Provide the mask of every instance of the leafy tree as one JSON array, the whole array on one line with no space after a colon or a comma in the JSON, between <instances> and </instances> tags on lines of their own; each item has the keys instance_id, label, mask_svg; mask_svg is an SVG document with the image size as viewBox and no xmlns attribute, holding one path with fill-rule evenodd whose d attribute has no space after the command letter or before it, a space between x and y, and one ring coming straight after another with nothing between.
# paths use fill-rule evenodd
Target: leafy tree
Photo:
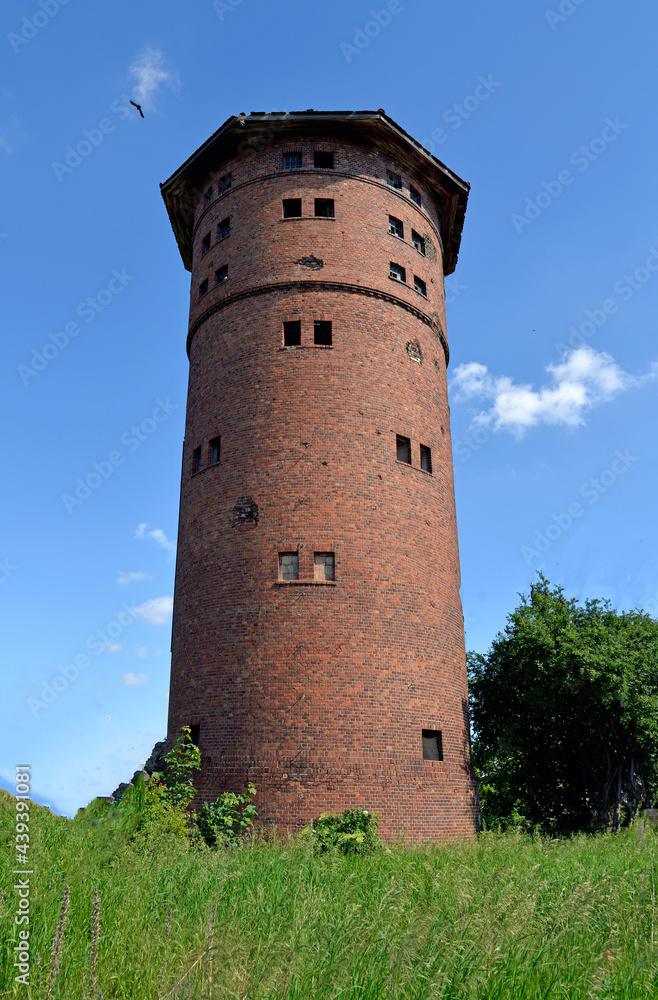
<instances>
[{"instance_id":1,"label":"leafy tree","mask_svg":"<svg viewBox=\"0 0 658 1000\"><path fill-rule=\"evenodd\" d=\"M528 600L525 595L486 655L468 654L474 761L479 776L483 818L489 822L514 818L549 828L613 827L632 822L640 806L658 792L658 622L639 610L617 614L607 601L587 600L582 608L575 599L569 600L540 573Z\"/></svg>"},{"instance_id":2,"label":"leafy tree","mask_svg":"<svg viewBox=\"0 0 658 1000\"><path fill-rule=\"evenodd\" d=\"M201 760L199 748L192 742L190 726L185 725L181 729L172 748L163 756L166 766L165 771L154 776L163 783L165 790L164 795L166 800L174 806L186 809L191 802L195 794L195 788L192 775L195 770L200 770Z\"/></svg>"}]
</instances>

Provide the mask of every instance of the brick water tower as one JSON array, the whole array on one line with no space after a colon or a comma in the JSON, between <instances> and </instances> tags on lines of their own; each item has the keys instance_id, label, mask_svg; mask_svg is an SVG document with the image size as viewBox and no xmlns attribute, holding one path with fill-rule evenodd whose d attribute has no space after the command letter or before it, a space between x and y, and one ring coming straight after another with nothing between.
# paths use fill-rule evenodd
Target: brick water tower
<instances>
[{"instance_id":1,"label":"brick water tower","mask_svg":"<svg viewBox=\"0 0 658 1000\"><path fill-rule=\"evenodd\" d=\"M197 803L254 782L259 820L293 829L324 812L358 806L378 812L384 836L403 829L417 839L472 837L477 824L477 790L470 756L466 674L447 386L444 277L455 269L469 186L380 111L241 114L230 118L161 187L184 265L192 274L188 350L190 364L174 601L169 739L189 723L202 754Z\"/></svg>"}]
</instances>

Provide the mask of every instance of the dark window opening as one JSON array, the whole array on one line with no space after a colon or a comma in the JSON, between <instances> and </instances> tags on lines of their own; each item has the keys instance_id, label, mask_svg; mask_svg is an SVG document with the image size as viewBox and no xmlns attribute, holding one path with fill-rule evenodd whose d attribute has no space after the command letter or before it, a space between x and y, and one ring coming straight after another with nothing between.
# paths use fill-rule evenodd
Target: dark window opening
<instances>
[{"instance_id":1,"label":"dark window opening","mask_svg":"<svg viewBox=\"0 0 658 1000\"><path fill-rule=\"evenodd\" d=\"M230 233L230 216L220 222L218 226L218 236L219 240L226 238Z\"/></svg>"},{"instance_id":2,"label":"dark window opening","mask_svg":"<svg viewBox=\"0 0 658 1000\"><path fill-rule=\"evenodd\" d=\"M207 278L202 282L200 283L199 288L199 297L203 296L207 293L208 289L208 280Z\"/></svg>"},{"instance_id":3,"label":"dark window opening","mask_svg":"<svg viewBox=\"0 0 658 1000\"><path fill-rule=\"evenodd\" d=\"M403 436L397 435L396 440L397 460L404 463L411 465L412 461L411 452L411 443L409 438Z\"/></svg>"},{"instance_id":4,"label":"dark window opening","mask_svg":"<svg viewBox=\"0 0 658 1000\"><path fill-rule=\"evenodd\" d=\"M414 188L410 186L409 192L411 200L419 207L421 206L421 196L419 192Z\"/></svg>"},{"instance_id":5,"label":"dark window opening","mask_svg":"<svg viewBox=\"0 0 658 1000\"><path fill-rule=\"evenodd\" d=\"M279 580L297 580L299 577L299 559L297 551L290 553L279 553Z\"/></svg>"},{"instance_id":6,"label":"dark window opening","mask_svg":"<svg viewBox=\"0 0 658 1000\"><path fill-rule=\"evenodd\" d=\"M211 237L211 233L209 232L202 238L202 257L209 251L210 247Z\"/></svg>"},{"instance_id":7,"label":"dark window opening","mask_svg":"<svg viewBox=\"0 0 658 1000\"><path fill-rule=\"evenodd\" d=\"M289 170L300 169L302 166L302 154L300 153L283 154L283 170Z\"/></svg>"},{"instance_id":8,"label":"dark window opening","mask_svg":"<svg viewBox=\"0 0 658 1000\"><path fill-rule=\"evenodd\" d=\"M212 201L213 193L213 188L211 187L207 189L204 195L205 203L208 204Z\"/></svg>"},{"instance_id":9,"label":"dark window opening","mask_svg":"<svg viewBox=\"0 0 658 1000\"><path fill-rule=\"evenodd\" d=\"M420 465L421 469L431 474L432 472L431 449L428 447L421 444L420 447Z\"/></svg>"},{"instance_id":10,"label":"dark window opening","mask_svg":"<svg viewBox=\"0 0 658 1000\"><path fill-rule=\"evenodd\" d=\"M443 754L442 735L441 731L428 730L422 729L422 741L423 759L430 760L443 761Z\"/></svg>"},{"instance_id":11,"label":"dark window opening","mask_svg":"<svg viewBox=\"0 0 658 1000\"><path fill-rule=\"evenodd\" d=\"M228 265L224 265L215 271L216 284L219 284L228 279Z\"/></svg>"},{"instance_id":12,"label":"dark window opening","mask_svg":"<svg viewBox=\"0 0 658 1000\"><path fill-rule=\"evenodd\" d=\"M298 218L302 216L302 202L301 198L297 198L293 199L283 199L283 218Z\"/></svg>"},{"instance_id":13,"label":"dark window opening","mask_svg":"<svg viewBox=\"0 0 658 1000\"><path fill-rule=\"evenodd\" d=\"M220 179L219 183L218 194L222 194L230 188L232 184L232 174L228 174Z\"/></svg>"},{"instance_id":14,"label":"dark window opening","mask_svg":"<svg viewBox=\"0 0 658 1000\"><path fill-rule=\"evenodd\" d=\"M220 459L220 451L221 437L216 437L211 439L209 443L210 451L210 464L215 464L219 463Z\"/></svg>"},{"instance_id":15,"label":"dark window opening","mask_svg":"<svg viewBox=\"0 0 658 1000\"><path fill-rule=\"evenodd\" d=\"M425 281L418 277L414 275L414 286L415 290L427 298L427 290Z\"/></svg>"},{"instance_id":16,"label":"dark window opening","mask_svg":"<svg viewBox=\"0 0 658 1000\"><path fill-rule=\"evenodd\" d=\"M301 321L287 321L283 323L284 331L284 346L289 347L301 345Z\"/></svg>"},{"instance_id":17,"label":"dark window opening","mask_svg":"<svg viewBox=\"0 0 658 1000\"><path fill-rule=\"evenodd\" d=\"M335 581L335 560L334 553L330 552L316 552L314 555L314 580L320 582Z\"/></svg>"},{"instance_id":18,"label":"dark window opening","mask_svg":"<svg viewBox=\"0 0 658 1000\"><path fill-rule=\"evenodd\" d=\"M389 216L389 233L398 237L404 239L404 227L402 221L390 215Z\"/></svg>"},{"instance_id":19,"label":"dark window opening","mask_svg":"<svg viewBox=\"0 0 658 1000\"><path fill-rule=\"evenodd\" d=\"M334 169L334 152L326 152L314 151L314 164L315 168L324 169Z\"/></svg>"},{"instance_id":20,"label":"dark window opening","mask_svg":"<svg viewBox=\"0 0 658 1000\"><path fill-rule=\"evenodd\" d=\"M334 218L334 199L315 199L315 217L323 217Z\"/></svg>"},{"instance_id":21,"label":"dark window opening","mask_svg":"<svg viewBox=\"0 0 658 1000\"><path fill-rule=\"evenodd\" d=\"M190 739L193 744L198 748L200 745L200 724L190 725Z\"/></svg>"},{"instance_id":22,"label":"dark window opening","mask_svg":"<svg viewBox=\"0 0 658 1000\"><path fill-rule=\"evenodd\" d=\"M192 471L195 473L200 471L201 465L201 447L197 447L193 452L192 459Z\"/></svg>"},{"instance_id":23,"label":"dark window opening","mask_svg":"<svg viewBox=\"0 0 658 1000\"><path fill-rule=\"evenodd\" d=\"M400 175L391 172L387 172L387 184L397 190L402 190L402 180Z\"/></svg>"},{"instance_id":24,"label":"dark window opening","mask_svg":"<svg viewBox=\"0 0 658 1000\"><path fill-rule=\"evenodd\" d=\"M392 262L390 262L390 270L389 274L391 279L401 282L406 283L406 271L403 267Z\"/></svg>"},{"instance_id":25,"label":"dark window opening","mask_svg":"<svg viewBox=\"0 0 658 1000\"><path fill-rule=\"evenodd\" d=\"M314 321L314 344L322 346L332 346L332 321Z\"/></svg>"},{"instance_id":26,"label":"dark window opening","mask_svg":"<svg viewBox=\"0 0 658 1000\"><path fill-rule=\"evenodd\" d=\"M412 230L412 243L416 250L417 250L424 256L426 251L425 250L425 241L423 237L419 234L416 231Z\"/></svg>"}]
</instances>

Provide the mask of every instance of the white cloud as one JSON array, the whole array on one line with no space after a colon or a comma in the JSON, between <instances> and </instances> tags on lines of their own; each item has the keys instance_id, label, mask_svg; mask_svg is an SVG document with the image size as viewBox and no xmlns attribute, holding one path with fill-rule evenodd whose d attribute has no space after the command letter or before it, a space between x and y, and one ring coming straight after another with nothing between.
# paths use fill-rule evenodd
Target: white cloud
<instances>
[{"instance_id":1,"label":"white cloud","mask_svg":"<svg viewBox=\"0 0 658 1000\"><path fill-rule=\"evenodd\" d=\"M549 365L545 369L549 376L548 384L535 390L532 384L516 385L509 376L492 376L484 365L475 362L459 365L450 381L457 402L465 402L475 399L491 400L490 406L475 415L473 425L486 426L494 430L507 429L520 438L528 428L542 424L554 424L575 427L584 424L584 414L596 406L609 401L620 393L658 377L658 363L654 362L646 375L636 377L625 372L608 353L595 351L587 345L567 353L559 364Z\"/></svg>"},{"instance_id":2,"label":"white cloud","mask_svg":"<svg viewBox=\"0 0 658 1000\"><path fill-rule=\"evenodd\" d=\"M141 686L147 684L149 675L147 674L137 674L130 672L123 675L124 684L128 686Z\"/></svg>"},{"instance_id":3,"label":"white cloud","mask_svg":"<svg viewBox=\"0 0 658 1000\"><path fill-rule=\"evenodd\" d=\"M138 571L130 572L120 571L117 578L117 584L126 585L136 582L153 579L144 571Z\"/></svg>"},{"instance_id":4,"label":"white cloud","mask_svg":"<svg viewBox=\"0 0 658 1000\"><path fill-rule=\"evenodd\" d=\"M151 599L140 606L132 608L132 614L139 616L151 624L164 624L167 620L173 609L173 597L168 596Z\"/></svg>"},{"instance_id":5,"label":"white cloud","mask_svg":"<svg viewBox=\"0 0 658 1000\"><path fill-rule=\"evenodd\" d=\"M135 652L138 657L145 658L148 656L148 647L145 645L138 645L133 648Z\"/></svg>"},{"instance_id":6,"label":"white cloud","mask_svg":"<svg viewBox=\"0 0 658 1000\"><path fill-rule=\"evenodd\" d=\"M141 522L138 526L135 533L135 538L139 539L144 538L149 538L153 540L158 544L169 551L175 551L176 543L168 539L162 529L156 528L151 529L147 522Z\"/></svg>"},{"instance_id":7,"label":"white cloud","mask_svg":"<svg viewBox=\"0 0 658 1000\"><path fill-rule=\"evenodd\" d=\"M140 52L130 67L129 74L134 81L133 94L135 101L145 109L154 110L154 97L161 86L166 85L171 92L175 93L180 90L180 79L177 71L168 69L164 64L162 52L148 46Z\"/></svg>"},{"instance_id":8,"label":"white cloud","mask_svg":"<svg viewBox=\"0 0 658 1000\"><path fill-rule=\"evenodd\" d=\"M118 652L122 649L122 645L118 643L113 643L108 640L105 640L102 645L103 650L114 653Z\"/></svg>"}]
</instances>

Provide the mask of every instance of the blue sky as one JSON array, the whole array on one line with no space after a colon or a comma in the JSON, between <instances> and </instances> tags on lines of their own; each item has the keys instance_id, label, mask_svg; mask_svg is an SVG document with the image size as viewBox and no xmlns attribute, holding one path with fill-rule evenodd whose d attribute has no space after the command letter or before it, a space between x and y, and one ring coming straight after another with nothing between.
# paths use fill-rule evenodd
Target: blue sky
<instances>
[{"instance_id":1,"label":"blue sky","mask_svg":"<svg viewBox=\"0 0 658 1000\"><path fill-rule=\"evenodd\" d=\"M3 279L2 397L4 514L0 528L0 594L3 670L1 781L9 788L15 764L31 764L35 793L67 815L132 775L165 732L175 545L187 371L185 347L189 285L159 192L161 183L229 116L244 111L382 108L472 186L458 267L448 282L451 408L467 648L485 651L539 568L574 597L608 597L619 610L638 606L658 614L658 550L655 532L658 260L655 46L658 11L652 0L621 7L610 0L524 0L502 5L467 0L451 5L424 0L306 2L119 0L110 5L72 0L6 0L1 13L0 148L4 195L0 217L0 266ZM76 482L90 476L95 488L75 497ZM142 103L143 120L128 102Z\"/></svg>"}]
</instances>

